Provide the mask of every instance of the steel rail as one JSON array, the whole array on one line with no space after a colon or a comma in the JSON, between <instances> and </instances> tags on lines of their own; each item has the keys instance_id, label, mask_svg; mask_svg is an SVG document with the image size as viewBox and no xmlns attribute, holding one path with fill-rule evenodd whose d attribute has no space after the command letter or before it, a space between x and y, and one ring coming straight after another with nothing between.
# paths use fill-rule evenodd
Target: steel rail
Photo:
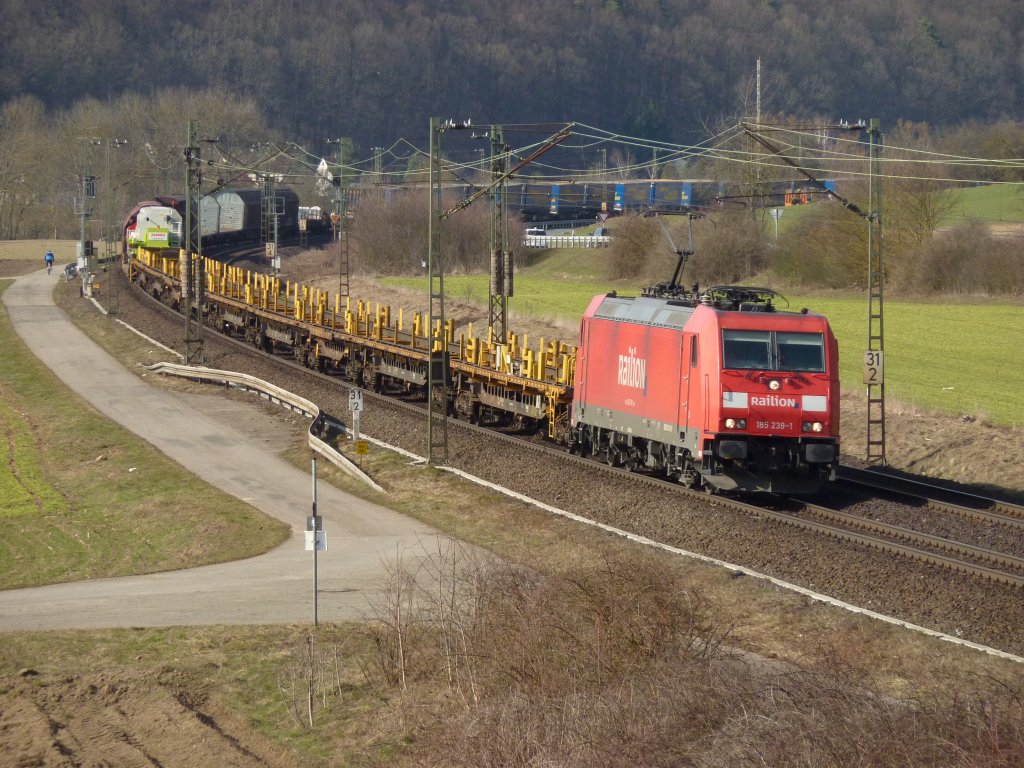
<instances>
[{"instance_id":1,"label":"steel rail","mask_svg":"<svg viewBox=\"0 0 1024 768\"><path fill-rule=\"evenodd\" d=\"M838 479L845 483L877 492L881 490L922 500L929 507L956 514L967 519L989 522L1011 527L1024 529L1024 506L1019 505L940 485L931 484L923 481L900 477L876 471L843 466L840 470Z\"/></svg>"}]
</instances>

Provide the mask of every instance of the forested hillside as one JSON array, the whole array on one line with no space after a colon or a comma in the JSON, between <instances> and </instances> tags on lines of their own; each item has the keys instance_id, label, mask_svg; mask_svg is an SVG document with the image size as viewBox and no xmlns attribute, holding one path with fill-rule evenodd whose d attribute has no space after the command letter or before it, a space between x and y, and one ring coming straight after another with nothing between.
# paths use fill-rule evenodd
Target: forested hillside
<instances>
[{"instance_id":1,"label":"forested hillside","mask_svg":"<svg viewBox=\"0 0 1024 768\"><path fill-rule=\"evenodd\" d=\"M470 3L382 0L255 0L214 2L180 0L172 5L106 0L68 0L58 3L3 0L0 33L0 104L25 94L37 95L49 109L62 109L89 95L105 101L130 91L144 98L164 87L221 88L256 101L269 125L298 142L344 134L364 148L423 133L429 115L502 123L577 120L631 135L685 143L700 135L705 124L721 117L753 114L755 61L763 59L763 105L772 112L854 119L879 116L888 125L900 118L943 125L1022 114L1024 5L1014 0L977 0L967 6L942 0L848 0L842 3L775 0L576 0L572 2L476 0Z\"/></svg>"},{"instance_id":2,"label":"forested hillside","mask_svg":"<svg viewBox=\"0 0 1024 768\"><path fill-rule=\"evenodd\" d=\"M430 117L502 124L513 157L529 156L560 124L576 122L572 139L523 172L573 184L581 168L614 179L691 178L739 185L694 233L713 270L692 277L729 282L772 271L790 285L844 287L864 284L865 227L840 207L820 206L770 238L762 182L804 178L786 162L766 162L772 145L753 144L737 124L757 114L756 70L761 61L760 113L773 139L824 177L837 179L841 194L865 204L865 146L847 143L858 135L816 128L879 117L884 146L886 268L896 285L915 290L1022 294L1024 287L1018 229L993 234L982 225L951 229L945 220L970 186L1003 182L1010 191L1024 179L1023 4L1010 0L977 0L969 10L945 0L851 0L841 3L774 0L600 0L445 3L386 0L225 0L216 3L182 0L172 6L109 0L68 0L59 4L0 0L0 239L79 236L81 198L88 178L97 184L85 239L117 237L116 226L134 202L184 190L184 149L188 120L199 120L205 189L247 183L254 172L278 174L308 204L333 205L334 193L313 171L326 159L351 182L423 182ZM662 275L660 229L643 222L618 227L613 262L633 274ZM467 186L489 176L485 143L445 137L446 179ZM1021 201L1009 191L1006 205L1019 209ZM467 250L485 254L482 242Z\"/></svg>"}]
</instances>

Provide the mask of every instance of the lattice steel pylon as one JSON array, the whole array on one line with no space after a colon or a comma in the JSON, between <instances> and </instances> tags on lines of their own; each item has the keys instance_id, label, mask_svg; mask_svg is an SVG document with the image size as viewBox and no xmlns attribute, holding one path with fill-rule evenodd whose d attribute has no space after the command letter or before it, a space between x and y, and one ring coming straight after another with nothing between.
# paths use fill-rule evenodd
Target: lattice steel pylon
<instances>
[{"instance_id":1,"label":"lattice steel pylon","mask_svg":"<svg viewBox=\"0 0 1024 768\"><path fill-rule=\"evenodd\" d=\"M508 245L507 222L507 201L505 190L507 149L503 137L503 129L499 126L490 126L490 150L492 187L488 195L491 202L490 237L489 326L492 330L494 343L503 344L507 341L508 300L513 291L513 255Z\"/></svg>"},{"instance_id":2,"label":"lattice steel pylon","mask_svg":"<svg viewBox=\"0 0 1024 768\"><path fill-rule=\"evenodd\" d=\"M279 221L284 212L284 197L277 194L275 176L271 174L266 174L262 176L263 182L261 198L261 239L265 247L265 253L268 263L268 272L274 272L279 264L278 258L279 238Z\"/></svg>"},{"instance_id":3,"label":"lattice steel pylon","mask_svg":"<svg viewBox=\"0 0 1024 768\"><path fill-rule=\"evenodd\" d=\"M868 127L869 147L868 277L869 311L868 350L869 354L877 352L879 361L884 359L884 329L883 314L884 282L882 239L882 203L880 165L882 138L878 119L871 119ZM884 369L883 374L874 381L867 381L867 426L866 457L867 463L886 465L886 434Z\"/></svg>"},{"instance_id":4,"label":"lattice steel pylon","mask_svg":"<svg viewBox=\"0 0 1024 768\"><path fill-rule=\"evenodd\" d=\"M427 397L428 401L427 430L428 434L427 459L430 465L446 464L448 460L447 417L448 392L446 323L444 301L444 268L441 233L442 217L441 141L442 129L440 118L430 118L429 188L428 259L429 305L427 335L429 352Z\"/></svg>"},{"instance_id":5,"label":"lattice steel pylon","mask_svg":"<svg viewBox=\"0 0 1024 768\"><path fill-rule=\"evenodd\" d=\"M185 363L189 365L205 365L204 341L202 332L205 273L201 245L201 192L202 180L200 147L197 142L198 124L194 121L189 121L187 131L187 139L184 151L186 170L185 200L186 212L185 231L186 237L179 261L182 286L182 305L185 322Z\"/></svg>"}]
</instances>

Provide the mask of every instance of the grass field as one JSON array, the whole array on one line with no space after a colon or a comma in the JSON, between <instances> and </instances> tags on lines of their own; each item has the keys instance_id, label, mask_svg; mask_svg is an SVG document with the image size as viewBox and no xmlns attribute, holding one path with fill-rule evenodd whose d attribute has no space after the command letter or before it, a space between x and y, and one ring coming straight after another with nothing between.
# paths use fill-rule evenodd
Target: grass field
<instances>
[{"instance_id":1,"label":"grass field","mask_svg":"<svg viewBox=\"0 0 1024 768\"><path fill-rule=\"evenodd\" d=\"M287 527L237 500L201 482L140 439L101 416L71 392L27 349L11 327L6 312L0 312L0 441L6 460L0 468L0 588L158 571L237 559L263 552L287 538ZM10 284L0 281L0 293Z\"/></svg>"},{"instance_id":2,"label":"grass field","mask_svg":"<svg viewBox=\"0 0 1024 768\"><path fill-rule=\"evenodd\" d=\"M886 395L913 405L956 416L969 414L1003 425L1024 425L1024 330L1024 305L991 303L923 303L887 300L884 305ZM517 275L510 308L522 314L578 320L594 295L616 289L626 295L636 295L641 286L599 280L601 269L595 264L583 280L568 276L580 261L599 257L565 250L553 251ZM840 344L841 378L844 389L862 388L862 361L868 338L868 297L845 293L840 295L788 296L791 310L804 307L828 317ZM447 295L487 303L488 280L484 275L446 277L445 283ZM421 278L387 278L385 282L426 291L426 282Z\"/></svg>"},{"instance_id":3,"label":"grass field","mask_svg":"<svg viewBox=\"0 0 1024 768\"><path fill-rule=\"evenodd\" d=\"M1023 306L1004 304L933 304L889 300L884 303L885 363L886 394L907 403L957 416L969 414L1003 425L1024 426L1024 314ZM805 306L828 317L839 342L841 379L845 388L862 387L862 363L868 335L868 307L866 297L815 297L789 297L795 308Z\"/></svg>"},{"instance_id":4,"label":"grass field","mask_svg":"<svg viewBox=\"0 0 1024 768\"><path fill-rule=\"evenodd\" d=\"M0 258L5 260L24 261L37 261L41 268L43 264L43 256L47 250L52 250L56 260L56 265L60 266L70 262L75 261L77 244L75 240L49 240L26 240L4 241L0 246Z\"/></svg>"},{"instance_id":5,"label":"grass field","mask_svg":"<svg viewBox=\"0 0 1024 768\"><path fill-rule=\"evenodd\" d=\"M993 184L982 186L958 187L950 189L946 194L951 204L950 210L939 222L938 226L943 228L955 226L969 220L991 223L1024 223L1024 191L1019 184ZM777 230L781 235L801 222L821 217L823 209L820 204L788 206L782 208ZM765 225L770 236L775 234L775 222L768 219Z\"/></svg>"},{"instance_id":6,"label":"grass field","mask_svg":"<svg viewBox=\"0 0 1024 768\"><path fill-rule=\"evenodd\" d=\"M939 226L951 226L968 219L972 219L984 222L1024 222L1024 195L1019 185L1003 184L994 184L985 186L969 187L949 192L955 201L955 205Z\"/></svg>"}]
</instances>

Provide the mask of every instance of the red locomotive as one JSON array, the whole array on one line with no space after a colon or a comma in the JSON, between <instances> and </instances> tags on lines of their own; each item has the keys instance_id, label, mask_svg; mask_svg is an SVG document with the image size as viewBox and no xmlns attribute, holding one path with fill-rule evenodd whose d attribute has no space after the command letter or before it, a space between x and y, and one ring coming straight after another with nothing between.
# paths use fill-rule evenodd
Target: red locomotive
<instances>
[{"instance_id":1,"label":"red locomotive","mask_svg":"<svg viewBox=\"0 0 1024 768\"><path fill-rule=\"evenodd\" d=\"M698 292L624 298L613 294L595 297L582 319L569 436L572 447L581 453L604 457L610 464L659 471L689 487L746 492L811 493L834 476L839 444L839 392L837 343L826 319L817 314L778 311L772 302L777 293L761 288L720 287Z\"/></svg>"}]
</instances>

